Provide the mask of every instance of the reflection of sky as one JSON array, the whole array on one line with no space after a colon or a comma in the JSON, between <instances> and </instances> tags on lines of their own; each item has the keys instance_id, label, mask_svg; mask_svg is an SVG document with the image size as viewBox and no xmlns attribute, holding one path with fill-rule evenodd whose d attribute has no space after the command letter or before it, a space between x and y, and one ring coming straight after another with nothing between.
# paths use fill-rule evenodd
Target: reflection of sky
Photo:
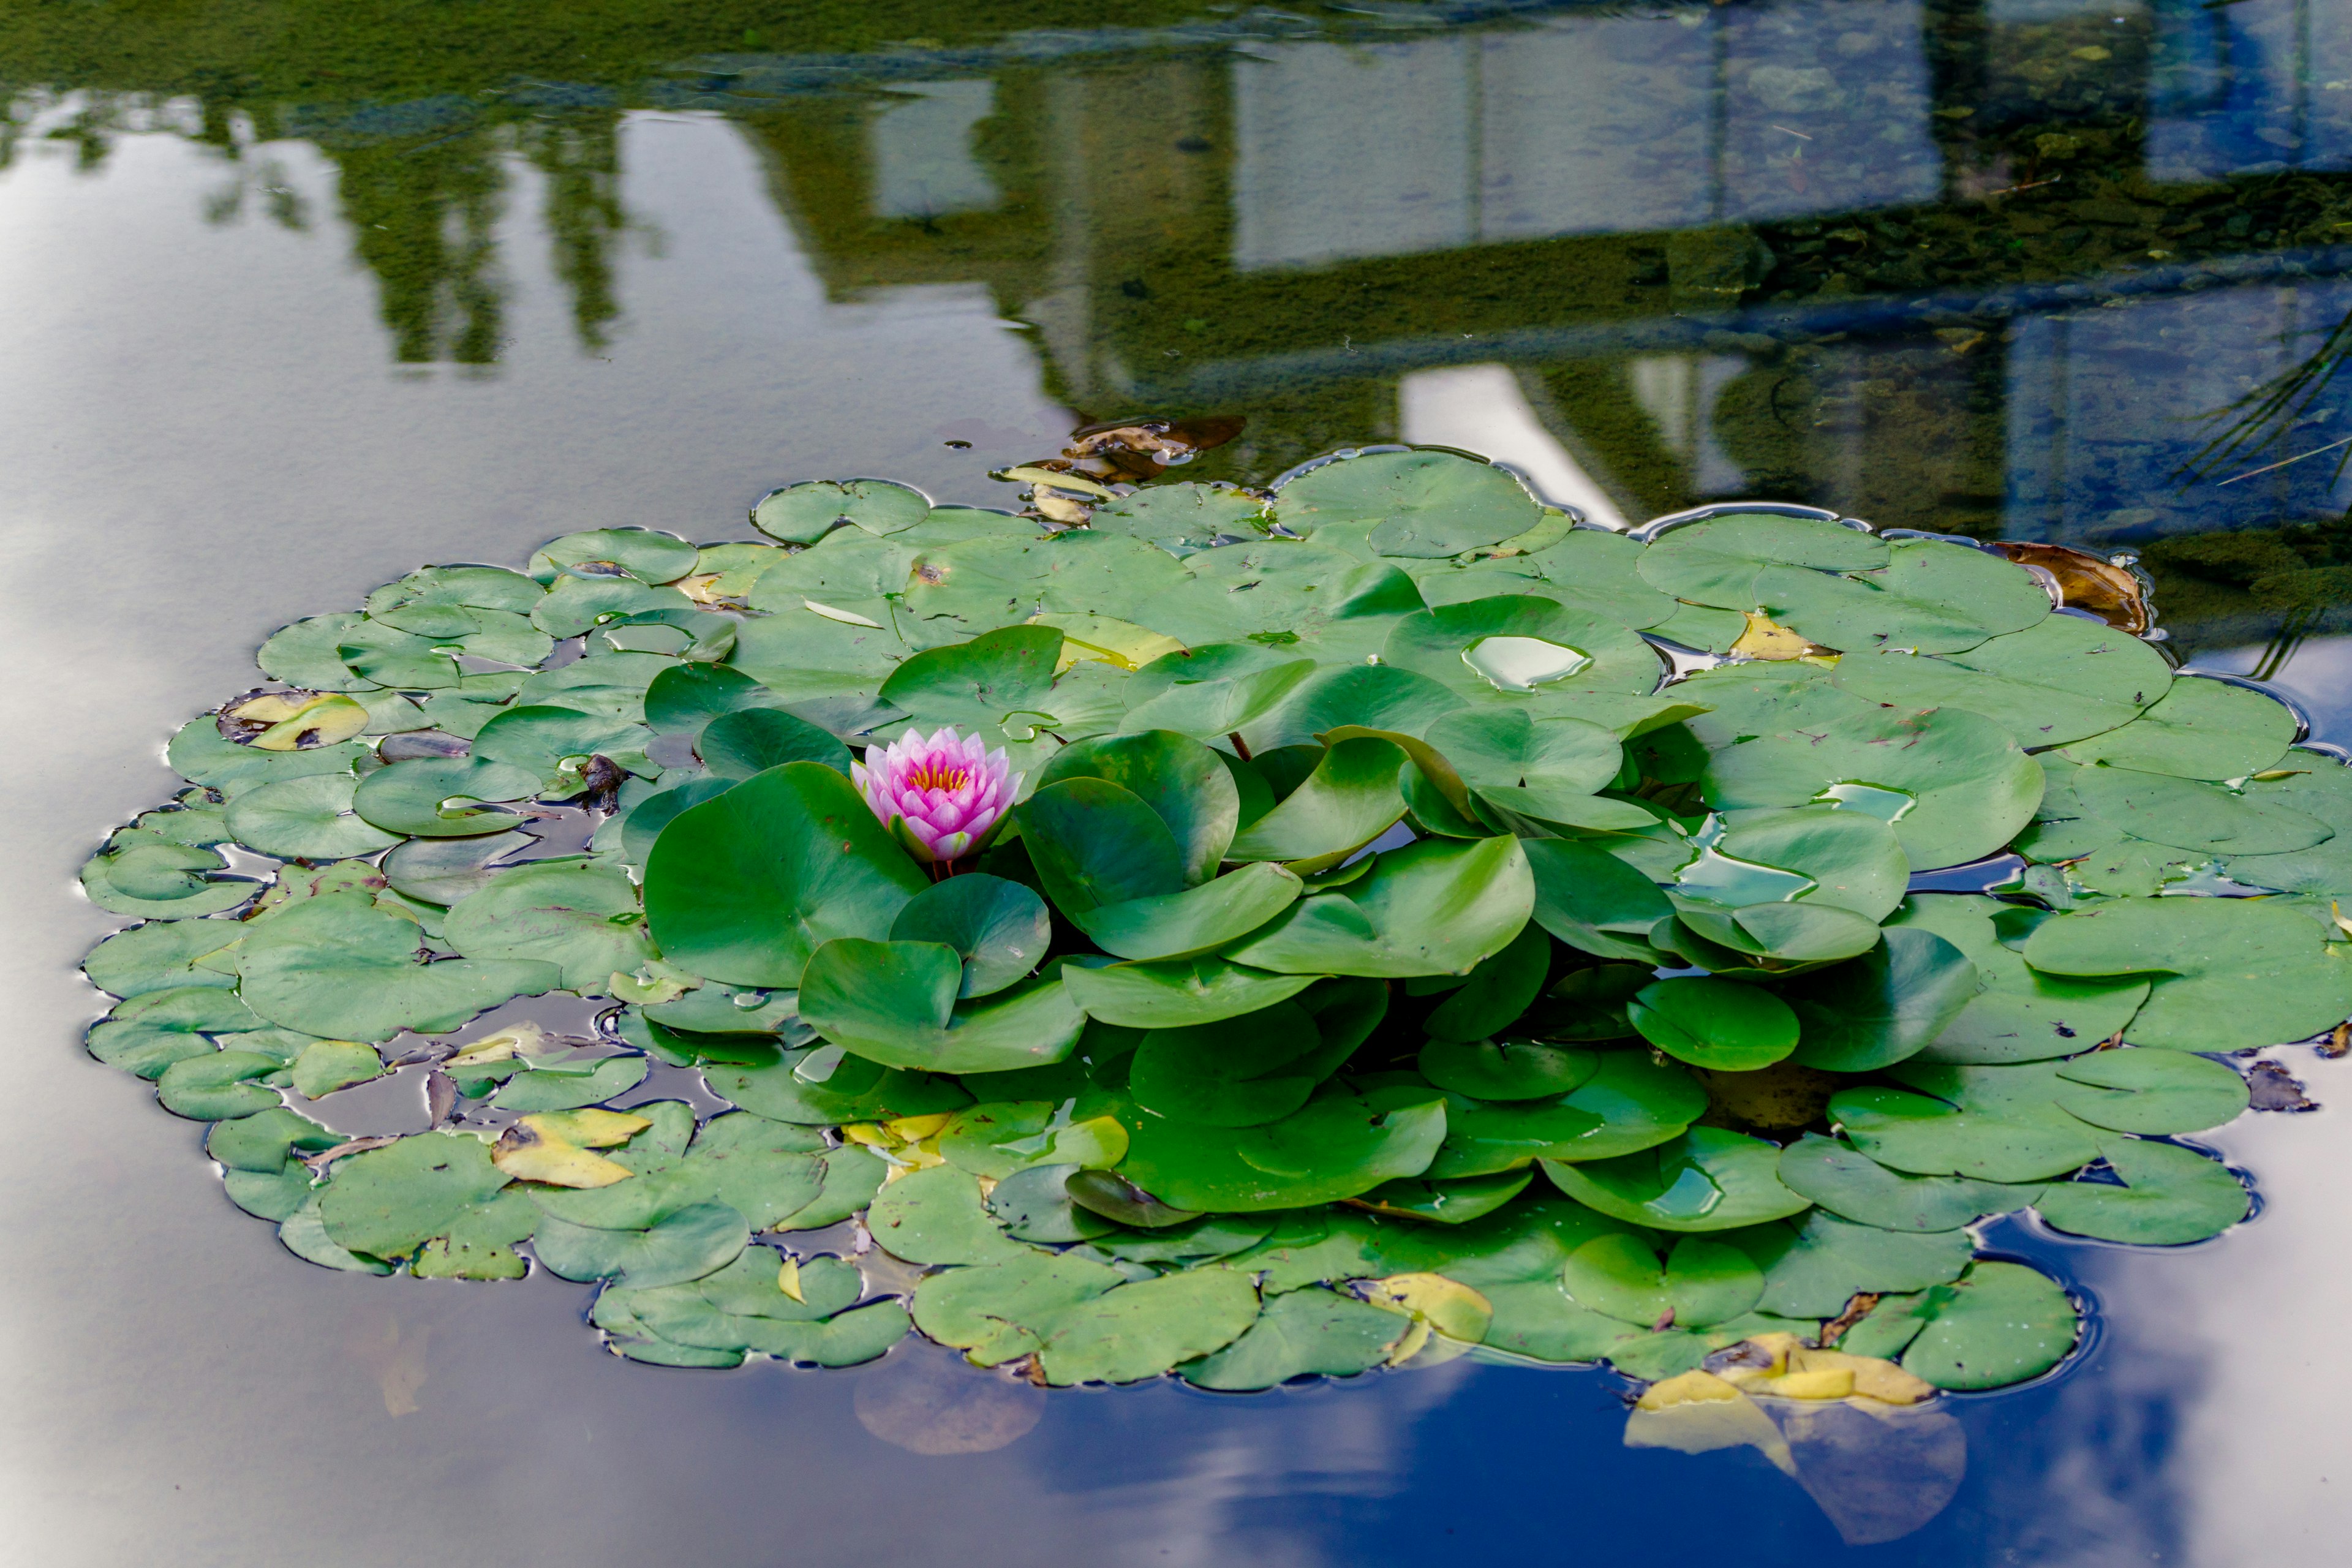
<instances>
[{"instance_id":1,"label":"reflection of sky","mask_svg":"<svg viewBox=\"0 0 2352 1568\"><path fill-rule=\"evenodd\" d=\"M1570 234L1637 232L1880 208L1935 199L1941 166L1928 132L1927 72L1918 5L1828 0L1822 5L1752 6L1707 14L1557 16L1527 30L1362 47L1307 43L1255 47L1234 59L1234 262L1247 271Z\"/></svg>"}]
</instances>

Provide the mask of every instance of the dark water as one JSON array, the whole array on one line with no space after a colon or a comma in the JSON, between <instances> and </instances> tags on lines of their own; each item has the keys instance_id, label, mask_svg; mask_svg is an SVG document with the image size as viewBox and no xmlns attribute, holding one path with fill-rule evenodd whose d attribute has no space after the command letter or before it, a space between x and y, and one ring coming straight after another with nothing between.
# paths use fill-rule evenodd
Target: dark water
<instances>
[{"instance_id":1,"label":"dark water","mask_svg":"<svg viewBox=\"0 0 2352 1568\"><path fill-rule=\"evenodd\" d=\"M2352 739L2352 479L2340 465L2352 384L2329 382L2352 310L2352 1L1786 0L1694 6L1381 5L1289 13L1045 4L413 5L0 5L0 522L5 522L6 971L16 1073L5 1130L2 1561L25 1564L798 1562L1290 1565L1523 1561L2262 1565L2341 1563L2347 1536L2345 1152L2338 1112L2251 1116L2213 1141L2259 1179L2261 1217L2210 1246L2164 1253L2055 1242L2009 1221L1989 1239L2056 1271L2099 1308L2095 1341L2038 1386L1948 1402L1966 1435L1966 1478L1948 1507L1899 1540L1848 1548L1832 1518L1895 1517L1933 1487L1892 1447L1802 1469L1819 1500L1756 1455L1628 1449L1613 1379L1469 1364L1240 1399L1155 1387L1038 1400L991 1383L1001 1448L927 1458L880 1439L895 1401L968 1387L919 1346L857 1373L672 1374L616 1361L579 1323L583 1289L345 1279L299 1263L223 1198L189 1124L74 1046L98 1005L71 965L110 921L78 901L70 873L105 829L167 793L159 743L182 718L246 686L259 637L430 560L514 561L553 532L616 522L726 538L763 489L799 478L883 473L956 501L1003 502L986 469L1052 451L1075 424L1140 413L1246 415L1247 431L1188 473L1258 479L1343 442L1437 441L1513 460L1555 499L1630 522L1715 498L1801 499L1885 523L2142 553L2179 650L2207 667L2274 673L2336 739ZM2352 1089L2346 1068L2277 1051L2324 1103Z\"/></svg>"}]
</instances>

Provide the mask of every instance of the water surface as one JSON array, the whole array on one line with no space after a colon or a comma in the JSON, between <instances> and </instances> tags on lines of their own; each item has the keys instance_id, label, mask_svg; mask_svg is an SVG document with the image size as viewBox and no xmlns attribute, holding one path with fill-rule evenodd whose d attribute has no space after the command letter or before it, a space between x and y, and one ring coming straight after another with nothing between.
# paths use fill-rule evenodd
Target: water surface
<instances>
[{"instance_id":1,"label":"water surface","mask_svg":"<svg viewBox=\"0 0 2352 1568\"><path fill-rule=\"evenodd\" d=\"M1460 446L1512 461L1551 498L1625 523L1722 498L1801 500L1892 525L2142 553L2177 648L2208 666L2274 675L2336 739L2352 740L2352 479L2325 447L2352 432L2327 357L2352 305L2352 11L2345 0L2083 5L2068 0L1772 0L1714 6L1462 5L1312 12L903 4L868 10L604 4L559 33L534 8L28 7L0 17L0 526L5 526L7 973L18 1075L7 1149L9 1394L0 1431L15 1561L270 1564L685 1558L718 1568L882 1553L986 1563L1379 1563L1497 1558L1937 1564L2333 1563L2352 1518L2339 1434L2347 1388L2343 1067L2277 1051L2326 1110L2248 1117L2212 1141L2258 1178L2259 1217L2210 1245L2168 1252L2056 1240L2009 1220L1990 1234L2096 1304L2095 1338L2040 1384L1948 1402L1968 1434L1968 1476L1948 1508L1899 1541L1849 1549L1822 1506L1748 1449L1698 1457L1623 1448L1618 1381L1474 1365L1236 1398L1156 1386L1054 1395L1025 1436L987 1454L922 1457L877 1438L859 1416L942 1353L915 1343L857 1373L668 1373L612 1358L578 1321L588 1292L548 1277L501 1288L346 1278L300 1264L224 1199L188 1124L75 1044L100 1004L72 966L112 921L79 901L71 873L106 830L169 792L160 743L184 718L248 685L258 640L426 561L516 562L551 533L618 522L741 537L749 502L790 479L877 473L962 503L1008 504L989 468L1050 453L1076 424L1139 413L1246 415L1247 429L1186 475L1259 479L1342 443L1400 439Z\"/></svg>"}]
</instances>

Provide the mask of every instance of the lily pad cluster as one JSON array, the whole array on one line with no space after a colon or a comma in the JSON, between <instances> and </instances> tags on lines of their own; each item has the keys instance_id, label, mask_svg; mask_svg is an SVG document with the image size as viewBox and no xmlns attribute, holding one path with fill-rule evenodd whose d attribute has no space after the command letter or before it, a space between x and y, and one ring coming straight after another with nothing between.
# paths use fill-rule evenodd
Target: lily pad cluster
<instances>
[{"instance_id":1,"label":"lily pad cluster","mask_svg":"<svg viewBox=\"0 0 2352 1568\"><path fill-rule=\"evenodd\" d=\"M1980 1252L1975 1226L2025 1208L2062 1233L2158 1246L2213 1237L2249 1212L2241 1177L2180 1136L2231 1121L2249 1098L2226 1053L2316 1035L2352 1015L2352 967L2335 905L2352 892L2352 776L2260 689L2176 673L2155 644L2064 604L2056 578L1959 540L1886 534L1802 508L1718 509L1621 536L1538 504L1507 470L1444 451L1369 447L1311 465L1268 489L1035 479L1045 515L944 506L878 479L796 484L759 503L764 542L702 545L638 528L565 534L515 570L430 566L267 641L261 686L181 730L168 753L191 787L114 836L81 874L93 902L136 920L86 961L116 1005L89 1044L208 1132L230 1196L317 1265L480 1280L548 1271L598 1286L592 1321L622 1355L673 1366L860 1363L913 1331L1053 1385L1175 1375L1225 1391L1449 1358L1607 1363L1642 1381L1723 1373L1692 1398L1993 1388L2047 1372L2079 1341L2077 1307L2044 1273ZM1020 779L1013 807L940 860L880 817L850 777L908 730L977 737ZM338 1109L391 1075L429 1126L362 1135Z\"/></svg>"}]
</instances>

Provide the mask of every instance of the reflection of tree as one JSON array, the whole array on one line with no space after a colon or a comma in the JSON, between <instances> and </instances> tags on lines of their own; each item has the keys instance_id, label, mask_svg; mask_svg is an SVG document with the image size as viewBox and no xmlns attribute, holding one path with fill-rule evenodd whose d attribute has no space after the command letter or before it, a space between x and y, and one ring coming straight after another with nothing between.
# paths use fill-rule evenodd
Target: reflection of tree
<instances>
[{"instance_id":1,"label":"reflection of tree","mask_svg":"<svg viewBox=\"0 0 2352 1568\"><path fill-rule=\"evenodd\" d=\"M2181 471L2181 477L2190 481L2205 479L2268 450L2282 454L2270 465L2236 477L2246 478L2333 451L2341 452L2336 466L2338 479L2352 460L2352 445L2340 441L2311 445L2310 449L2294 453L2285 450L2296 429L2312 418L2332 413L2314 407L2352 357L2352 313L2333 327L2314 353L2210 416L2216 420L2236 416Z\"/></svg>"},{"instance_id":2,"label":"reflection of tree","mask_svg":"<svg viewBox=\"0 0 2352 1568\"><path fill-rule=\"evenodd\" d=\"M606 346L606 327L621 314L614 294L614 247L628 225L620 197L619 118L617 111L598 110L525 122L521 129L521 151L547 180L543 219L554 254L554 270L571 293L573 317L582 346L592 351Z\"/></svg>"},{"instance_id":3,"label":"reflection of tree","mask_svg":"<svg viewBox=\"0 0 2352 1568\"><path fill-rule=\"evenodd\" d=\"M497 266L496 232L506 181L499 156L503 137L486 126L422 140L404 139L326 149L337 163L341 213L352 228L359 258L379 279L381 315L394 336L395 360L407 364L449 359L464 365L494 363L502 342L504 288Z\"/></svg>"}]
</instances>

